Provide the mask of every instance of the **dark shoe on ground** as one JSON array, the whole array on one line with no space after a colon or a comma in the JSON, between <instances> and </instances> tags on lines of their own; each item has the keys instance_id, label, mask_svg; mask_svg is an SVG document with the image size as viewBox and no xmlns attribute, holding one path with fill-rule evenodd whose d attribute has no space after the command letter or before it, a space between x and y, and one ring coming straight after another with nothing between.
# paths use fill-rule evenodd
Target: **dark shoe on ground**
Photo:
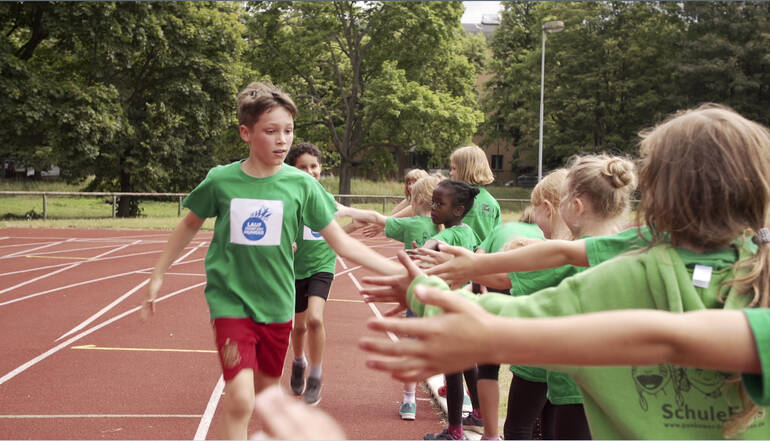
<instances>
[{"instance_id":1,"label":"dark shoe on ground","mask_svg":"<svg viewBox=\"0 0 770 441\"><path fill-rule=\"evenodd\" d=\"M462 418L463 429L473 431L483 435L483 423L481 419L475 416L472 413Z\"/></svg>"},{"instance_id":2,"label":"dark shoe on ground","mask_svg":"<svg viewBox=\"0 0 770 441\"><path fill-rule=\"evenodd\" d=\"M423 440L452 440L454 439L449 432L448 428L439 433L429 433L424 436ZM463 437L458 439L467 440L467 438L463 432Z\"/></svg>"},{"instance_id":3,"label":"dark shoe on ground","mask_svg":"<svg viewBox=\"0 0 770 441\"><path fill-rule=\"evenodd\" d=\"M305 389L305 377L304 379L305 366L294 363L292 363L292 367L290 383L291 388L292 392L296 395L301 395Z\"/></svg>"},{"instance_id":4,"label":"dark shoe on ground","mask_svg":"<svg viewBox=\"0 0 770 441\"><path fill-rule=\"evenodd\" d=\"M321 398L321 387L322 389L321 379L310 377L307 380L307 384L303 398L306 403L310 405L315 405L319 403Z\"/></svg>"}]
</instances>

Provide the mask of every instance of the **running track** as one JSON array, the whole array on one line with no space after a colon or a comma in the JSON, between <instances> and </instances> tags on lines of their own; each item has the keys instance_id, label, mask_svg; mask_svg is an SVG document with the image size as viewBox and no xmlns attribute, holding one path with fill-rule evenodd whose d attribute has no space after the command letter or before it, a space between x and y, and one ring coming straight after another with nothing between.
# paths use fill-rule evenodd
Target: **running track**
<instances>
[{"instance_id":1,"label":"running track","mask_svg":"<svg viewBox=\"0 0 770 441\"><path fill-rule=\"evenodd\" d=\"M165 231L129 230L21 229L0 229L0 395L0 439L218 439L222 382L203 292L205 281L203 261L212 232L200 232L166 273L155 316L143 325L137 312L149 275L170 233ZM337 274L326 310L327 337L323 398L319 406L339 420L349 439L421 439L424 433L440 431L444 426L423 385L418 388L418 416L415 422L402 422L396 411L401 398L401 384L364 366L365 354L356 347L360 336L369 333L363 323L378 313L377 307L362 302L357 287L368 271L338 259ZM402 244L382 237L365 241L386 257L392 257ZM288 356L282 384L288 392ZM259 430L259 421L252 420L249 433Z\"/></svg>"}]
</instances>

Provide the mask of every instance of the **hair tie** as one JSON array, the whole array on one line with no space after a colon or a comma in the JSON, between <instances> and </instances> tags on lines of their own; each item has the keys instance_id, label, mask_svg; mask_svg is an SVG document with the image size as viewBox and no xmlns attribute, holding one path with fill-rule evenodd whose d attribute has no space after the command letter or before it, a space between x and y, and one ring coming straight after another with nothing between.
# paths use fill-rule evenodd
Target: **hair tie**
<instances>
[{"instance_id":1,"label":"hair tie","mask_svg":"<svg viewBox=\"0 0 770 441\"><path fill-rule=\"evenodd\" d=\"M761 228L756 231L756 235L752 239L755 244L759 245L770 242L770 229L766 228Z\"/></svg>"}]
</instances>

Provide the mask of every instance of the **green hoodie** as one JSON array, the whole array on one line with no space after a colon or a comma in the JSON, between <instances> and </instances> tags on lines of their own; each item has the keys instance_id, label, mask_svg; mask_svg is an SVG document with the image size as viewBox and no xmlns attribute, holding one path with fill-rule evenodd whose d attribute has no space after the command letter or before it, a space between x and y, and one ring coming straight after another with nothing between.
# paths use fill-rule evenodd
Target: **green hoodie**
<instances>
[{"instance_id":1,"label":"green hoodie","mask_svg":"<svg viewBox=\"0 0 770 441\"><path fill-rule=\"evenodd\" d=\"M460 290L456 292L479 304L493 314L509 317L549 317L621 309L656 309L677 312L714 308L740 309L746 306L750 298L737 292L729 286L724 288L724 304L719 298L719 288L722 283L733 278L733 263L752 254L751 245L699 254L665 245L653 247L645 252L617 257L566 279L556 287L548 288L528 296L517 297L495 294L477 296ZM727 380L735 374L662 364L655 366L594 367L571 366L547 367L570 374L579 386L592 436L597 439L721 439L724 421L742 408L737 388ZM417 282L448 288L440 278L421 276L412 283L407 296L410 307L418 316L441 314L440 308L420 304L414 296L412 288ZM741 436L747 439L770 439L770 426L764 418L755 421ZM712 266L713 271L705 289L693 285L693 273L696 263Z\"/></svg>"}]
</instances>

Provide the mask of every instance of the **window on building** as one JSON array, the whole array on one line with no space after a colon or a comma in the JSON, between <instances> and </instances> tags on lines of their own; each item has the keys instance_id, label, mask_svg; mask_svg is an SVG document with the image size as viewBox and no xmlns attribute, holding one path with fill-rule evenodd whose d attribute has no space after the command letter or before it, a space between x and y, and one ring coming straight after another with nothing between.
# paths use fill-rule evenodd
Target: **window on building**
<instances>
[{"instance_id":1,"label":"window on building","mask_svg":"<svg viewBox=\"0 0 770 441\"><path fill-rule=\"evenodd\" d=\"M491 166L492 170L497 171L502 171L503 169L503 155L491 155Z\"/></svg>"}]
</instances>

